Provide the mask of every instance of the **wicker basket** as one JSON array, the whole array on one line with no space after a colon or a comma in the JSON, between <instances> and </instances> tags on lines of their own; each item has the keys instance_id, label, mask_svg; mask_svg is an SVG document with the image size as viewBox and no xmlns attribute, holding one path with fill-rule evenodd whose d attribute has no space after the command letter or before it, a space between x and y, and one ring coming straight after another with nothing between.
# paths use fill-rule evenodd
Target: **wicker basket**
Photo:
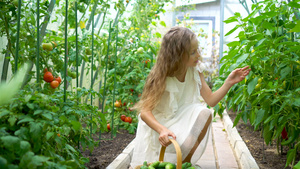
<instances>
[{"instance_id":1,"label":"wicker basket","mask_svg":"<svg viewBox=\"0 0 300 169\"><path fill-rule=\"evenodd\" d=\"M172 139L170 139L170 140L174 146L176 151L177 158L177 162L176 169L181 169L182 167L182 155L180 147L176 140ZM165 154L166 147L162 146L160 152L159 157L159 161L162 162L163 162L164 158L164 154ZM140 169L142 165L138 165L140 166L136 166L135 169ZM152 163L147 163L150 164Z\"/></svg>"}]
</instances>

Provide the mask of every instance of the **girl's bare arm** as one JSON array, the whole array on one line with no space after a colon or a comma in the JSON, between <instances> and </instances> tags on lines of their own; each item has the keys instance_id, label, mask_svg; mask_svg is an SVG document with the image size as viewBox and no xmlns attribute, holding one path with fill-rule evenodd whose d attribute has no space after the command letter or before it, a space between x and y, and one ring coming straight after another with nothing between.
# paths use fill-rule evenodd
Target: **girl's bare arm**
<instances>
[{"instance_id":1,"label":"girl's bare arm","mask_svg":"<svg viewBox=\"0 0 300 169\"><path fill-rule=\"evenodd\" d=\"M202 73L199 73L202 85L202 87L200 91L201 95L205 101L209 106L214 107L227 93L232 86L237 83L243 80L249 73L251 69L247 69L250 67L248 66L247 66L243 68L236 69L232 72L230 74L227 78L224 83L217 91L213 92L212 91L209 87L205 81L204 76Z\"/></svg>"},{"instance_id":2,"label":"girl's bare arm","mask_svg":"<svg viewBox=\"0 0 300 169\"><path fill-rule=\"evenodd\" d=\"M161 145L166 147L167 146L171 143L169 140L169 136L174 137L172 138L176 139L176 137L174 133L158 122L154 116L151 111L141 111L141 118L147 125L158 133L159 133L159 141Z\"/></svg>"}]
</instances>

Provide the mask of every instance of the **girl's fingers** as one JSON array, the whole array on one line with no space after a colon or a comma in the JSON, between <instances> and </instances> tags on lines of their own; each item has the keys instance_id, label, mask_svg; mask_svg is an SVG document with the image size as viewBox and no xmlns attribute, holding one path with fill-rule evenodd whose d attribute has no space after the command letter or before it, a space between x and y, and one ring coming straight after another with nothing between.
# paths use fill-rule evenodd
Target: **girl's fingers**
<instances>
[{"instance_id":1,"label":"girl's fingers","mask_svg":"<svg viewBox=\"0 0 300 169\"><path fill-rule=\"evenodd\" d=\"M246 66L241 69L243 70L245 70L250 67L248 66Z\"/></svg>"}]
</instances>

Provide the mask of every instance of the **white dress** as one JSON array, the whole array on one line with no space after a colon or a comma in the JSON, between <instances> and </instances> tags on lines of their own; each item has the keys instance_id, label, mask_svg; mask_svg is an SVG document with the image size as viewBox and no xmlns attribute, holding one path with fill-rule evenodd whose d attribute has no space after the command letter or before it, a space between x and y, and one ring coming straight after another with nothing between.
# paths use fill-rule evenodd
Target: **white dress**
<instances>
[{"instance_id":1,"label":"white dress","mask_svg":"<svg viewBox=\"0 0 300 169\"><path fill-rule=\"evenodd\" d=\"M180 146L184 143L189 134L194 131L191 131L199 114L204 109L208 109L200 101L200 90L202 86L199 74L198 72L202 73L200 67L200 63L197 66L188 68L184 82L180 82L176 77L167 77L166 82L166 89L162 96L161 101L152 112L158 122L165 126L175 134L176 140ZM135 145L130 166L134 168L138 165L142 165L144 161L151 162L158 161L159 153L161 146L158 140L159 134L148 126L139 116L139 121L135 141ZM194 163L201 157L206 147L208 135L206 134L203 140L192 157L191 162ZM176 163L176 152L173 146L168 146L166 149L164 161ZM182 158L188 154L181 146ZM204 120L200 125L205 124Z\"/></svg>"}]
</instances>

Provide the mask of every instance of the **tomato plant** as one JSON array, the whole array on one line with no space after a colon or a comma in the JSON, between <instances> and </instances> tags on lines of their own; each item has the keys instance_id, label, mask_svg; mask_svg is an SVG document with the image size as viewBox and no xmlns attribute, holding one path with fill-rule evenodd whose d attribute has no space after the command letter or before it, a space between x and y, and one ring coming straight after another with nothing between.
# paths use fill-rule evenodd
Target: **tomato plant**
<instances>
[{"instance_id":1,"label":"tomato plant","mask_svg":"<svg viewBox=\"0 0 300 169\"><path fill-rule=\"evenodd\" d=\"M5 155L1 154L0 161L5 163L4 166L8 168L37 168L44 166L51 168L82 168L87 161L76 147L80 144L83 149L93 150L95 143L91 136L97 133L106 132L108 124L112 124L111 129L112 133L116 133L116 129L123 128L134 134L137 126L137 115L131 108L138 100L142 90L145 79L155 61L155 57L160 45L150 39L162 37L159 33L151 34L163 9L164 3L169 1L158 0L154 3L149 4L147 0L133 4L133 9L128 17L122 17L129 2L119 1L113 4L108 1L77 1L77 12L75 8L75 1L68 1L68 15L67 32L65 32L65 23L59 20L66 20L65 2L44 1L40 3L40 18L33 17L32 11L36 11L36 3L31 0L22 0L21 17L21 29L17 30L17 15L18 1L5 0L0 2L2 13L0 23L0 36L8 39L7 47L0 53L6 53L3 69L10 67L15 68L29 61L33 64L18 96L9 105L1 106L0 123L0 149ZM90 14L94 14L94 17L100 14L104 14L102 25L96 28L99 32L92 34L92 23ZM17 40L16 35L19 30L19 37L18 62L15 64L16 58ZM118 14L114 19L109 18L112 5ZM62 77L66 91L56 89L62 82ZM75 34L75 23L79 23L78 37ZM82 17L76 21L74 16L78 12ZM109 29L109 20L114 20L113 27ZM37 40L37 30L40 30L40 38ZM98 106L96 101L101 102L103 98L103 105ZM115 98L119 99L118 104L114 106ZM43 21L37 28L37 20ZM79 84L74 85L75 80L79 80ZM104 74L108 74L105 82L101 80L106 78ZM161 25L165 26L165 22L160 21ZM77 72L77 66L82 69ZM94 72L94 78L89 76ZM69 40L65 45L65 38ZM84 85L90 86L88 90ZM94 11L87 12L90 8ZM10 72L15 73L14 68ZM146 11L141 13L140 9ZM5 72L2 77L6 77ZM113 119L113 123L108 122ZM91 128L83 126L92 126Z\"/></svg>"}]
</instances>

